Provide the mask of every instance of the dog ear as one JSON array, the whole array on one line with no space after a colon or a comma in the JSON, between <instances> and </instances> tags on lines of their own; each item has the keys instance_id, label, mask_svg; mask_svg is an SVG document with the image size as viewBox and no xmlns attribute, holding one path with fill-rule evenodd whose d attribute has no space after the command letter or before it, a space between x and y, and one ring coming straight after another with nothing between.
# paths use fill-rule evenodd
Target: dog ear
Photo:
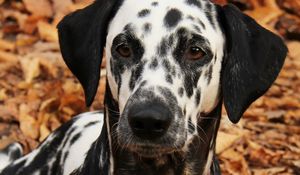
<instances>
[{"instance_id":1,"label":"dog ear","mask_svg":"<svg viewBox=\"0 0 300 175\"><path fill-rule=\"evenodd\" d=\"M97 91L100 75L100 69L103 53L109 22L116 12L121 3L121 0L96 0L94 3L81 10L78 10L66 16L57 26L61 51L65 62L74 75L75 75L83 87L87 106L91 105Z\"/></svg>"},{"instance_id":2,"label":"dog ear","mask_svg":"<svg viewBox=\"0 0 300 175\"><path fill-rule=\"evenodd\" d=\"M255 20L244 14L233 5L227 5L223 7L220 7L220 15L219 13L220 20L223 24L223 29L226 35L227 52L225 52L225 56L223 64L221 84L224 103L227 112L230 120L234 123L237 123L240 119L244 112L250 105L253 102L267 91L275 80L279 73L283 65L287 53L287 49L282 39L264 28L255 22Z\"/></svg>"}]
</instances>

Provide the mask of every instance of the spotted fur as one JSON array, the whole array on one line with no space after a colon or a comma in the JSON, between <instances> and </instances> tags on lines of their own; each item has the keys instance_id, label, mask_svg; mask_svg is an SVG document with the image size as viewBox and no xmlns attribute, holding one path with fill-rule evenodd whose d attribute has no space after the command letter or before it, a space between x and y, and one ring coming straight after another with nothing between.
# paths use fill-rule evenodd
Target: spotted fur
<instances>
[{"instance_id":1,"label":"spotted fur","mask_svg":"<svg viewBox=\"0 0 300 175\"><path fill-rule=\"evenodd\" d=\"M86 155L91 145L97 138L101 132L102 127L104 122L103 115L98 112L91 112L89 113L85 113L73 118L72 120L66 123L61 127L57 130L48 136L44 142L35 150L28 154L22 157L15 160L4 169L0 174L3 175L24 175L28 174L33 175L68 175L83 164ZM13 156L7 155L11 158ZM13 148L8 148L11 150Z\"/></svg>"},{"instance_id":2,"label":"spotted fur","mask_svg":"<svg viewBox=\"0 0 300 175\"><path fill-rule=\"evenodd\" d=\"M100 115L92 114L88 117L78 117L63 126L51 135L39 148L23 158L16 160L3 171L1 175L9 171L14 171L20 174L64 174L80 175L84 174L123 175L155 175L181 175L220 174L218 162L215 156L215 143L223 102L230 120L236 123L250 104L267 90L278 75L286 55L286 48L280 38L260 26L252 19L242 13L232 5L221 7L207 0L165 0L161 1L149 0L96 0L93 4L64 18L58 25L61 50L65 62L84 87L87 104L91 104L96 93L100 75L100 65L103 54L102 48L106 48L107 85L105 96L105 124ZM79 146L76 153L67 151L75 145ZM45 156L43 164L37 162L40 156ZM93 137L84 141L79 141L90 136L89 131ZM69 166L68 161L79 161ZM87 127L73 127L78 125ZM197 55L193 55L196 49Z\"/></svg>"}]
</instances>

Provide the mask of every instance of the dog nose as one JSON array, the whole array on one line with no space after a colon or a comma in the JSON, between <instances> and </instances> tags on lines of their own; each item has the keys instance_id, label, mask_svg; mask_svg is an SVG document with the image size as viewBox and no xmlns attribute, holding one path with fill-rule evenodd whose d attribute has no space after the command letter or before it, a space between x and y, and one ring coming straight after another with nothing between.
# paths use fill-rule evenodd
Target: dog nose
<instances>
[{"instance_id":1,"label":"dog nose","mask_svg":"<svg viewBox=\"0 0 300 175\"><path fill-rule=\"evenodd\" d=\"M134 134L135 135L142 139L149 139L149 140L161 137L165 134L169 127L172 119L170 110L162 104L150 104L144 103L146 104L139 104L132 107L131 108L128 113L128 118L129 124Z\"/></svg>"}]
</instances>

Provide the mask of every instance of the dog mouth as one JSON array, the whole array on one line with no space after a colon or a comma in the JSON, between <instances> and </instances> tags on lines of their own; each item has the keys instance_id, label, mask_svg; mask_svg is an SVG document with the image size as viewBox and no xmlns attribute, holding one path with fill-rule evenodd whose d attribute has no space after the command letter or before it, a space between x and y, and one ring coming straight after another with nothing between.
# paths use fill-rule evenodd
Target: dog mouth
<instances>
[{"instance_id":1,"label":"dog mouth","mask_svg":"<svg viewBox=\"0 0 300 175\"><path fill-rule=\"evenodd\" d=\"M139 145L132 145L128 147L128 150L136 154L140 157L149 158L155 158L160 157L174 153L176 150L175 148L159 146L140 145Z\"/></svg>"}]
</instances>

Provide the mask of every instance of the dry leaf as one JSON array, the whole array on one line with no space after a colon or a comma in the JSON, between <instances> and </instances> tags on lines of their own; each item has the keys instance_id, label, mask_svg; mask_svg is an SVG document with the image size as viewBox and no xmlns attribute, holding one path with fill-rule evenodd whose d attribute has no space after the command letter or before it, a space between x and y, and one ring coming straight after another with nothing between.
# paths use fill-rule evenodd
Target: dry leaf
<instances>
[{"instance_id":1,"label":"dry leaf","mask_svg":"<svg viewBox=\"0 0 300 175\"><path fill-rule=\"evenodd\" d=\"M230 134L220 131L221 132L218 132L216 144L216 153L219 154L221 153L228 148L233 145L236 141L242 137L242 135Z\"/></svg>"},{"instance_id":2,"label":"dry leaf","mask_svg":"<svg viewBox=\"0 0 300 175\"><path fill-rule=\"evenodd\" d=\"M33 117L28 114L29 112L28 106L27 106L23 104L23 105L20 106L20 112L19 116L20 128L23 133L27 136L33 139L37 139L39 136L39 126L37 122Z\"/></svg>"},{"instance_id":3,"label":"dry leaf","mask_svg":"<svg viewBox=\"0 0 300 175\"><path fill-rule=\"evenodd\" d=\"M52 42L57 42L58 40L58 36L56 27L45 22L40 21L39 23L38 21L38 31L41 38L41 39Z\"/></svg>"},{"instance_id":4,"label":"dry leaf","mask_svg":"<svg viewBox=\"0 0 300 175\"><path fill-rule=\"evenodd\" d=\"M34 36L23 34L19 34L18 36L17 34L17 39L15 43L17 47L20 47L29 46L33 44L38 41L39 38Z\"/></svg>"},{"instance_id":5,"label":"dry leaf","mask_svg":"<svg viewBox=\"0 0 300 175\"><path fill-rule=\"evenodd\" d=\"M8 62L17 63L18 61L17 55L13 54L9 52L3 51L0 50L0 62Z\"/></svg>"},{"instance_id":6,"label":"dry leaf","mask_svg":"<svg viewBox=\"0 0 300 175\"><path fill-rule=\"evenodd\" d=\"M40 134L39 141L41 142L49 135L51 131L49 130L45 124L42 124L40 127Z\"/></svg>"},{"instance_id":7,"label":"dry leaf","mask_svg":"<svg viewBox=\"0 0 300 175\"><path fill-rule=\"evenodd\" d=\"M30 84L35 77L39 76L40 72L40 68L39 59L37 58L31 58L25 57L20 60L20 61L23 72L25 76L25 82L29 84Z\"/></svg>"},{"instance_id":8,"label":"dry leaf","mask_svg":"<svg viewBox=\"0 0 300 175\"><path fill-rule=\"evenodd\" d=\"M232 149L229 149L221 154L220 157L222 159L227 159L226 163L227 171L228 171L233 175L239 175L241 174L246 175L250 175L249 168L247 163L245 159L241 154L237 152Z\"/></svg>"},{"instance_id":9,"label":"dry leaf","mask_svg":"<svg viewBox=\"0 0 300 175\"><path fill-rule=\"evenodd\" d=\"M15 44L12 42L5 40L4 40L0 38L0 50L13 51L15 48Z\"/></svg>"},{"instance_id":10,"label":"dry leaf","mask_svg":"<svg viewBox=\"0 0 300 175\"><path fill-rule=\"evenodd\" d=\"M36 16L40 16L51 17L53 14L52 6L48 0L23 0L24 3L27 10Z\"/></svg>"},{"instance_id":11,"label":"dry leaf","mask_svg":"<svg viewBox=\"0 0 300 175\"><path fill-rule=\"evenodd\" d=\"M276 0L279 6L284 9L288 11L290 13L292 13L298 15L300 18L300 1L296 0Z\"/></svg>"},{"instance_id":12,"label":"dry leaf","mask_svg":"<svg viewBox=\"0 0 300 175\"><path fill-rule=\"evenodd\" d=\"M70 6L74 4L73 3L72 0L53 0L53 7L56 13L58 13L66 15L68 13L70 13Z\"/></svg>"},{"instance_id":13,"label":"dry leaf","mask_svg":"<svg viewBox=\"0 0 300 175\"><path fill-rule=\"evenodd\" d=\"M283 173L287 170L286 169L285 167L273 167L275 168L260 169L253 169L254 174L257 175L266 175L275 174L273 175Z\"/></svg>"},{"instance_id":14,"label":"dry leaf","mask_svg":"<svg viewBox=\"0 0 300 175\"><path fill-rule=\"evenodd\" d=\"M0 101L3 101L7 99L8 98L7 94L7 90L5 89L0 89Z\"/></svg>"},{"instance_id":15,"label":"dry leaf","mask_svg":"<svg viewBox=\"0 0 300 175\"><path fill-rule=\"evenodd\" d=\"M287 44L289 51L290 58L291 57L299 60L300 58L300 42L297 42L293 41L295 42L290 42Z\"/></svg>"}]
</instances>

